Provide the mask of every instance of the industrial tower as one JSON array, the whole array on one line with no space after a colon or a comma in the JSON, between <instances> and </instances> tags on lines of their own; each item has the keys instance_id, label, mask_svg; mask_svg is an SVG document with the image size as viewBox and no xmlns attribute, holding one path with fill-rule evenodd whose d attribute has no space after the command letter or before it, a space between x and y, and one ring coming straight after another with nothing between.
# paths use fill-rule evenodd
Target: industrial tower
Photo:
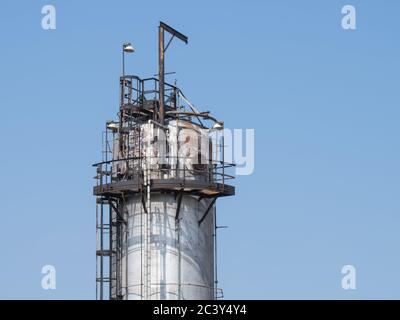
<instances>
[{"instance_id":1,"label":"industrial tower","mask_svg":"<svg viewBox=\"0 0 400 320\"><path fill-rule=\"evenodd\" d=\"M216 200L220 197L235 195L235 188L225 182L234 177L228 172L233 165L224 161L224 146L223 123L206 112L199 112L189 101L178 87L164 81L164 55L173 38L177 38L187 43L189 38L160 21L159 30L159 72L157 77L142 79L133 75L125 75L124 54L134 50L131 44L123 44L123 74L120 78L120 102L118 121L108 121L103 136L102 162L96 164L96 185L93 192L96 197L97 248L96 255L96 299L217 299L221 294L217 287L216 262ZM165 46L164 37L166 31L171 37Z\"/></svg>"}]
</instances>

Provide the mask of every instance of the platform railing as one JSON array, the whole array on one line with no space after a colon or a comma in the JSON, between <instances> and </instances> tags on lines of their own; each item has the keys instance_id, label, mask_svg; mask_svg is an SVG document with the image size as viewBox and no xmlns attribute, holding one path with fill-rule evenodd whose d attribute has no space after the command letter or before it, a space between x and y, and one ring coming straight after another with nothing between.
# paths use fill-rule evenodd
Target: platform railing
<instances>
[{"instance_id":1,"label":"platform railing","mask_svg":"<svg viewBox=\"0 0 400 320\"><path fill-rule=\"evenodd\" d=\"M158 179L162 180L175 179L180 179L184 181L198 181L214 183L225 183L225 181L234 179L233 175L227 173L227 168L232 168L234 164L214 160L204 164L193 164L185 165L187 158L177 157L170 157L169 159L171 162L164 164L156 162L162 158L156 157L151 158L137 157L128 158L109 160L94 164L97 173L96 177L98 181L97 185L99 186L108 184L112 182L133 180L140 184L142 181L145 168L143 165L144 161L148 161L151 179Z\"/></svg>"},{"instance_id":2,"label":"platform railing","mask_svg":"<svg viewBox=\"0 0 400 320\"><path fill-rule=\"evenodd\" d=\"M133 75L127 75L120 78L121 90L122 105L131 104L142 104L144 100L159 100L159 80L153 77L142 79L137 76ZM177 94L179 90L176 86L168 83L164 83L165 88L164 101L167 102L173 97L174 97L173 93Z\"/></svg>"}]
</instances>

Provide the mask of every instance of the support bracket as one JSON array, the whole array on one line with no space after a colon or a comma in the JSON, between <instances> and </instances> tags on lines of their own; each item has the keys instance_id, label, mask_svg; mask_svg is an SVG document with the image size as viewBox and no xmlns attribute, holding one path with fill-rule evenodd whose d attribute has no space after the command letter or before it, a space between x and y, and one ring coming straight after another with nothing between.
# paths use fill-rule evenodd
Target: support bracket
<instances>
[{"instance_id":1,"label":"support bracket","mask_svg":"<svg viewBox=\"0 0 400 320\"><path fill-rule=\"evenodd\" d=\"M198 221L199 225L203 222L206 217L211 209L215 203L217 199L217 197L215 197L211 202L205 212L201 219Z\"/></svg>"},{"instance_id":2,"label":"support bracket","mask_svg":"<svg viewBox=\"0 0 400 320\"><path fill-rule=\"evenodd\" d=\"M141 193L141 199L143 208L146 214L148 213L144 197L144 193L142 191Z\"/></svg>"},{"instance_id":3,"label":"support bracket","mask_svg":"<svg viewBox=\"0 0 400 320\"><path fill-rule=\"evenodd\" d=\"M183 195L183 188L179 193L177 197L178 197L177 201L177 205L175 219L178 220L179 218L180 209Z\"/></svg>"}]
</instances>

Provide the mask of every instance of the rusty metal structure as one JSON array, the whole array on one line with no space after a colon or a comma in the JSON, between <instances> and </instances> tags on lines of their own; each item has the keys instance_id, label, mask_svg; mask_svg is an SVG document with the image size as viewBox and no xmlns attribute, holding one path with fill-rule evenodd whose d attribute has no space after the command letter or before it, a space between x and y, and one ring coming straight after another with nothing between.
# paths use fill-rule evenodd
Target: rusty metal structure
<instances>
[{"instance_id":1,"label":"rusty metal structure","mask_svg":"<svg viewBox=\"0 0 400 320\"><path fill-rule=\"evenodd\" d=\"M97 239L96 262L96 299L216 299L221 297L216 270L216 230L216 200L220 197L233 196L236 188L226 182L234 178L230 171L233 164L224 162L223 122L219 121L208 112L199 112L176 85L165 83L164 59L165 53L173 38L177 38L187 43L189 38L160 21L159 30L159 77L145 78L123 74L120 78L120 101L118 121L108 121L103 135L102 152L102 161L93 165L96 169L96 183L93 192L96 197L96 229ZM172 37L165 46L164 37L166 32Z\"/></svg>"}]
</instances>

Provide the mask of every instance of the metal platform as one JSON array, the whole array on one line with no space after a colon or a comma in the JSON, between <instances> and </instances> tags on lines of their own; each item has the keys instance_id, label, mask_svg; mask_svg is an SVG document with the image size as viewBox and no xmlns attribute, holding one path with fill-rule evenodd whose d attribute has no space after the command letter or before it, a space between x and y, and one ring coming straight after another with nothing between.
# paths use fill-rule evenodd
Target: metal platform
<instances>
[{"instance_id":1,"label":"metal platform","mask_svg":"<svg viewBox=\"0 0 400 320\"><path fill-rule=\"evenodd\" d=\"M152 192L165 192L182 191L185 193L191 194L205 198L210 197L214 198L216 197L233 196L235 193L235 187L227 184L209 182L205 181L177 179L151 179L151 188ZM93 194L96 196L110 196L117 197L125 193L140 193L143 187L142 181L138 180L128 180L126 181L121 181L99 185L93 188Z\"/></svg>"}]
</instances>

